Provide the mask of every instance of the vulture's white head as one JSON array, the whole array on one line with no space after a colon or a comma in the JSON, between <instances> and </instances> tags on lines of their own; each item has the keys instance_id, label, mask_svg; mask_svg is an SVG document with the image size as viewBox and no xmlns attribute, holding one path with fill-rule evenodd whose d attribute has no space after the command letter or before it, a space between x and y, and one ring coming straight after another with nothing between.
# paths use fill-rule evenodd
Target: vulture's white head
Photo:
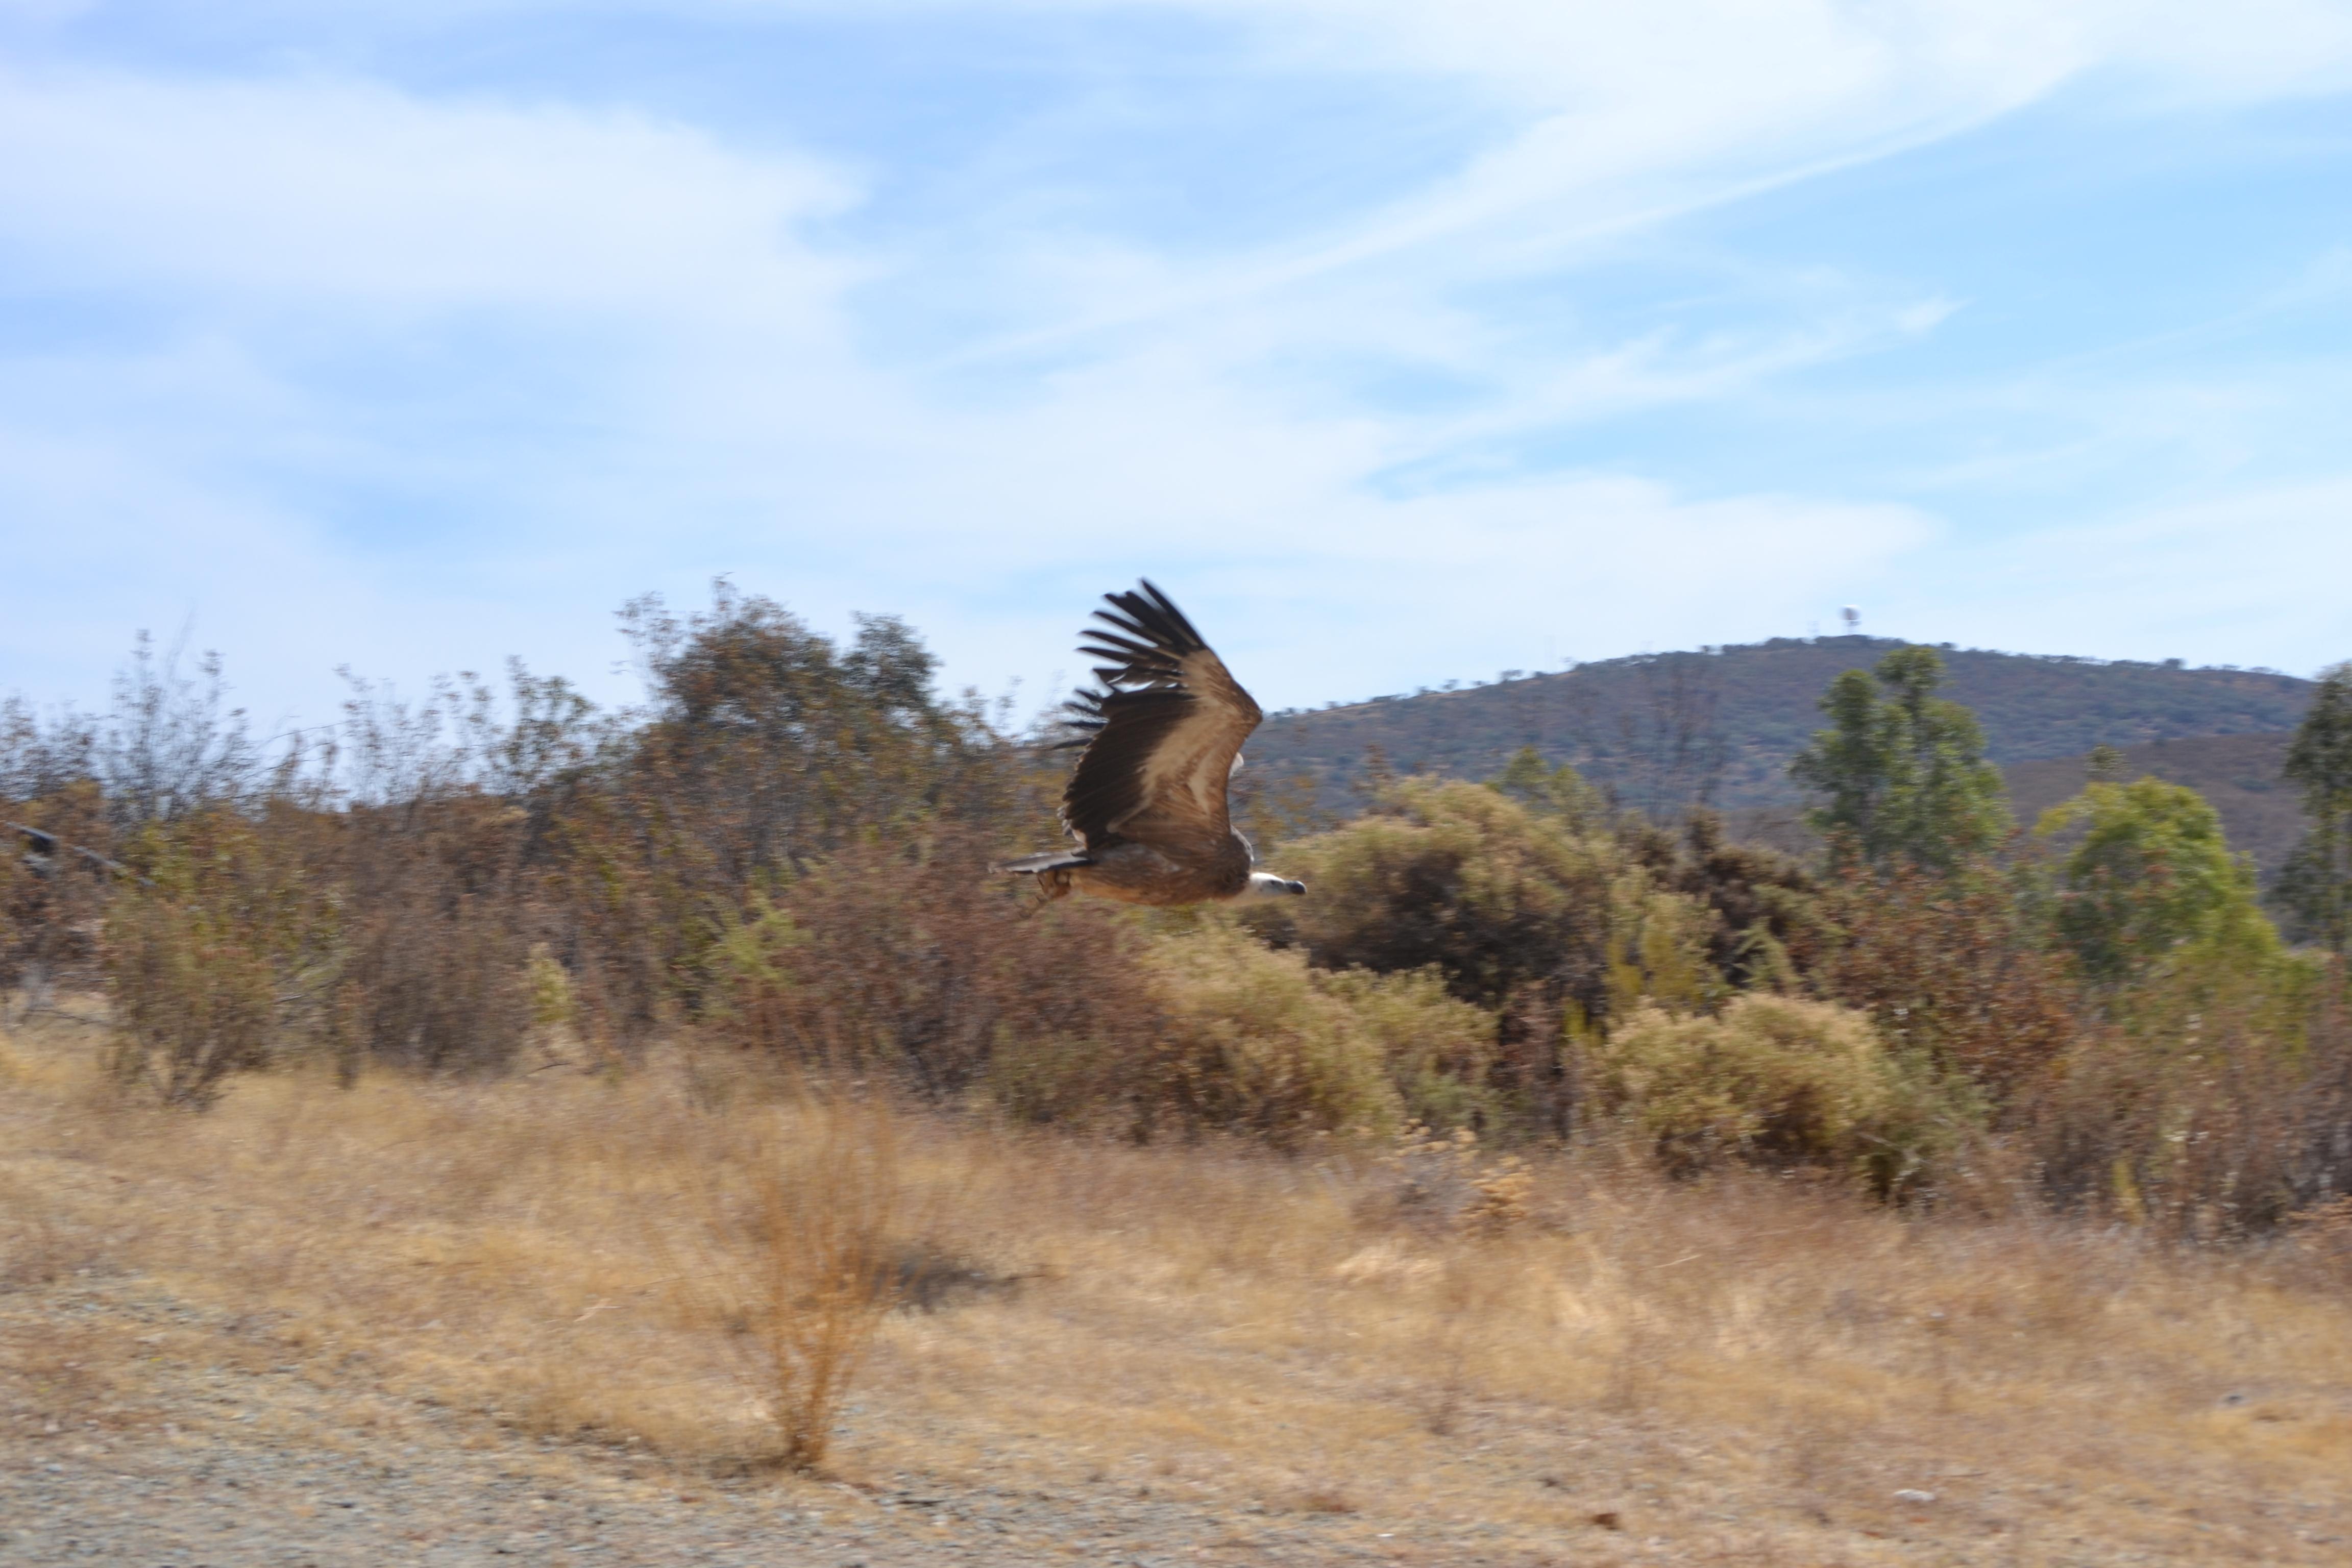
<instances>
[{"instance_id":1,"label":"vulture's white head","mask_svg":"<svg viewBox=\"0 0 2352 1568\"><path fill-rule=\"evenodd\" d=\"M1252 872L1247 889L1239 896L1244 899L1257 899L1295 896L1303 896L1307 890L1305 882L1285 879L1266 872Z\"/></svg>"}]
</instances>

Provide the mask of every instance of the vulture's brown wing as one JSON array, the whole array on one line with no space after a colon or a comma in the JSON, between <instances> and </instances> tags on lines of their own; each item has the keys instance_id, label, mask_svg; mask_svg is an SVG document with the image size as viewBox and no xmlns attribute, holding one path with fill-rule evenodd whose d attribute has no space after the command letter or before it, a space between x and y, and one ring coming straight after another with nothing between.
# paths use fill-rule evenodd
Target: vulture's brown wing
<instances>
[{"instance_id":1,"label":"vulture's brown wing","mask_svg":"<svg viewBox=\"0 0 2352 1568\"><path fill-rule=\"evenodd\" d=\"M1229 830L1225 788L1234 758L1263 714L1174 605L1147 580L1138 592L1105 595L1112 609L1095 612L1104 626L1087 628L1080 652L1106 662L1095 670L1105 688L1077 699L1074 725L1092 733L1064 795L1064 826L1091 848L1111 835L1170 847L1223 837Z\"/></svg>"}]
</instances>

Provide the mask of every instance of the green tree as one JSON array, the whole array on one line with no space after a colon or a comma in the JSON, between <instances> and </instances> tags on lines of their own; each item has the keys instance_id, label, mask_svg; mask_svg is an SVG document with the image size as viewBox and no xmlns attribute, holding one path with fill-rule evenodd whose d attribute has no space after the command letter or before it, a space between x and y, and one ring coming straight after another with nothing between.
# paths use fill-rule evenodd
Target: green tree
<instances>
[{"instance_id":1,"label":"green tree","mask_svg":"<svg viewBox=\"0 0 2352 1568\"><path fill-rule=\"evenodd\" d=\"M2352 661L2323 671L2315 697L2292 743L2284 770L2286 778L2300 786L2311 826L2282 871L2277 899L2305 929L2340 955L2352 939Z\"/></svg>"},{"instance_id":2,"label":"green tree","mask_svg":"<svg viewBox=\"0 0 2352 1568\"><path fill-rule=\"evenodd\" d=\"M1983 757L1983 732L1969 709L1934 694L1944 679L1942 660L1931 647L1909 647L1887 653L1872 673L1850 669L1834 679L1819 704L1831 721L1790 763L1790 775L1826 799L1807 814L1811 826L1875 869L1910 864L1942 872L1990 847L2011 826L2000 772Z\"/></svg>"},{"instance_id":3,"label":"green tree","mask_svg":"<svg viewBox=\"0 0 2352 1568\"><path fill-rule=\"evenodd\" d=\"M1603 824L1608 815L1607 802L1600 791L1587 782L1573 765L1563 762L1555 769L1547 768L1534 745L1526 745L1514 754L1500 773L1486 782L1488 786L1535 812L1564 817L1578 828Z\"/></svg>"},{"instance_id":4,"label":"green tree","mask_svg":"<svg viewBox=\"0 0 2352 1568\"><path fill-rule=\"evenodd\" d=\"M2260 910L2251 860L2230 853L2218 813L2196 790L2149 776L2129 784L2093 783L2079 795L2044 814L2036 833L2048 838L2080 826L2082 834L2060 865L2053 922L2061 941L2073 952L2086 977L2105 984L2126 981L2189 949L2222 960L2258 962L2278 952L2277 934Z\"/></svg>"}]
</instances>

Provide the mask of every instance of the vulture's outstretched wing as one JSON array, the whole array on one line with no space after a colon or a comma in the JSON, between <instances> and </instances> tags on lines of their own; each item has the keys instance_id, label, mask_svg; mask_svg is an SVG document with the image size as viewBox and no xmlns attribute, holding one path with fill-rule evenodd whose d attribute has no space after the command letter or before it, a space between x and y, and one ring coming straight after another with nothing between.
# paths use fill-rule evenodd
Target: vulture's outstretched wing
<instances>
[{"instance_id":1,"label":"vulture's outstretched wing","mask_svg":"<svg viewBox=\"0 0 2352 1568\"><path fill-rule=\"evenodd\" d=\"M1262 717L1259 708L1169 599L1146 580L1139 591L1105 595L1112 609L1094 612L1105 627L1087 627L1080 652L1106 662L1096 669L1104 689L1081 693L1071 705L1073 727L1090 734L1069 744L1086 747L1064 795L1062 823L1088 849L1113 837L1174 848L1223 837L1230 830L1225 790L1235 756Z\"/></svg>"}]
</instances>

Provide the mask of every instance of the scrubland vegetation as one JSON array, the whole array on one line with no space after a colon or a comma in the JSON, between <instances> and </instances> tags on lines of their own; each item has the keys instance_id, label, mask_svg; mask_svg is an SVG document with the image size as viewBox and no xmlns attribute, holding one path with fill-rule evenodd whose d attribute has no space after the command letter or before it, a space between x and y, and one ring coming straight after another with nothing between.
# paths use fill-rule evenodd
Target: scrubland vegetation
<instances>
[{"instance_id":1,"label":"scrubland vegetation","mask_svg":"<svg viewBox=\"0 0 2352 1568\"><path fill-rule=\"evenodd\" d=\"M1349 822L1288 816L1279 776L1241 797L1262 849L1311 894L1242 913L1029 905L987 862L1041 842L1059 779L980 704L941 702L919 643L887 619L836 647L764 601L724 593L700 614L632 606L647 704L611 715L519 668L504 699L464 681L414 705L362 684L331 742L264 758L207 681L135 663L110 717L6 713L0 816L33 830L0 878L5 1284L37 1291L91 1269L131 1270L369 1357L394 1386L670 1463L964 1477L1025 1473L1327 1520L1371 1542L1493 1538L1538 1555L1565 1530L1660 1531L1740 1561L1869 1561L1873 1537L1932 1537L2011 1562L2147 1551L2182 1560L2330 1561L2352 1441L2352 1019L2342 953L2352 814L2352 675L2325 681L2294 755L2315 823L2282 932L2193 791L2100 777L2040 824L2012 826L1969 715L1942 699L1927 649L1839 679L1801 765L1825 848L1810 860L1729 840L1704 810L1639 815L1529 752L1488 783L1378 777Z\"/></svg>"},{"instance_id":2,"label":"scrubland vegetation","mask_svg":"<svg viewBox=\"0 0 2352 1568\"><path fill-rule=\"evenodd\" d=\"M1368 751L1402 770L1480 778L1496 772L1524 744L1569 762L1632 806L1672 806L1702 790L1716 805L1737 811L1797 804L1786 769L1819 723L1817 699L1840 671L1871 665L1903 645L1886 638L1849 636L1790 638L1580 663L1560 672L1503 670L1499 679L1273 715L1258 738L1252 760L1307 779L1326 808L1344 808L1349 785L1366 778ZM2294 729L2309 705L2312 683L2271 671L2047 656L1947 647L1937 650L1950 678L1948 694L1967 704L1983 726L1990 759L2008 768L2032 759L2075 758L2103 743L2139 752L2168 740L2280 734Z\"/></svg>"}]
</instances>

